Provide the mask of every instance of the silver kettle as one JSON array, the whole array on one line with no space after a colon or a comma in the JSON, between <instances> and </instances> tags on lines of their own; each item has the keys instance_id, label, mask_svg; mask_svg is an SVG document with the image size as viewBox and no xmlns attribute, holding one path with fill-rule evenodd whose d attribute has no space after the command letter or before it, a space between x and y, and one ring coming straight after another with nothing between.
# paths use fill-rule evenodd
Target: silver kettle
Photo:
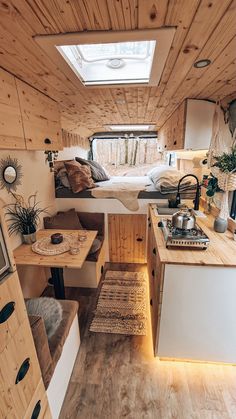
<instances>
[{"instance_id":1,"label":"silver kettle","mask_svg":"<svg viewBox=\"0 0 236 419\"><path fill-rule=\"evenodd\" d=\"M186 207L182 208L177 212L173 214L172 221L172 226L179 229L185 230L189 230L195 227L196 222L196 218L194 214L192 209L189 209Z\"/></svg>"}]
</instances>

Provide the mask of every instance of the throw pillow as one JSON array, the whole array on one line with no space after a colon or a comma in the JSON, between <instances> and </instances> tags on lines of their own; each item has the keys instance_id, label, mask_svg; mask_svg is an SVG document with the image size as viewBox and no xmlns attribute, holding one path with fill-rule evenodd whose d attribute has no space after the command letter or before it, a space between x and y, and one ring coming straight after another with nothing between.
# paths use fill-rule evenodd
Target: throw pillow
<instances>
[{"instance_id":1,"label":"throw pillow","mask_svg":"<svg viewBox=\"0 0 236 419\"><path fill-rule=\"evenodd\" d=\"M62 307L59 301L53 298L43 297L38 298L30 299L26 301L26 307L28 315L35 316L39 316L43 319L48 339L49 339L54 335L60 324L62 319Z\"/></svg>"},{"instance_id":2,"label":"throw pillow","mask_svg":"<svg viewBox=\"0 0 236 419\"><path fill-rule=\"evenodd\" d=\"M62 230L60 229L73 230L78 230L83 229L78 216L74 208L70 210L65 212L60 212L55 215L51 217L44 217L44 225L45 229L55 229Z\"/></svg>"},{"instance_id":3,"label":"throw pillow","mask_svg":"<svg viewBox=\"0 0 236 419\"><path fill-rule=\"evenodd\" d=\"M96 253L101 247L102 243L101 240L100 240L97 238L95 238L91 247L89 253L90 254Z\"/></svg>"},{"instance_id":4,"label":"throw pillow","mask_svg":"<svg viewBox=\"0 0 236 419\"><path fill-rule=\"evenodd\" d=\"M101 181L105 181L110 179L109 175L107 174L105 170L99 163L92 160L86 160L79 157L76 157L75 160L81 164L90 167L93 180L97 182Z\"/></svg>"},{"instance_id":5,"label":"throw pillow","mask_svg":"<svg viewBox=\"0 0 236 419\"><path fill-rule=\"evenodd\" d=\"M56 175L58 182L59 180L59 184L65 187L70 189L71 188L68 177L66 168L64 167L62 168L58 171L57 176Z\"/></svg>"},{"instance_id":6,"label":"throw pillow","mask_svg":"<svg viewBox=\"0 0 236 419\"><path fill-rule=\"evenodd\" d=\"M91 168L87 166L83 166L79 163L76 161L72 161L74 162L65 162L65 166L67 171L68 177L73 193L77 193L85 189L95 187L91 174Z\"/></svg>"}]
</instances>

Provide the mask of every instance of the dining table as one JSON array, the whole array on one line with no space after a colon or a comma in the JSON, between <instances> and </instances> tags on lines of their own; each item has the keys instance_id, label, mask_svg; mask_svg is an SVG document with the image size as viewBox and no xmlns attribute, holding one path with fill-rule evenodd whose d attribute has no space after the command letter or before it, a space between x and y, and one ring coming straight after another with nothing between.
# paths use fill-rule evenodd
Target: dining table
<instances>
[{"instance_id":1,"label":"dining table","mask_svg":"<svg viewBox=\"0 0 236 419\"><path fill-rule=\"evenodd\" d=\"M23 243L13 251L16 264L20 266L36 266L50 268L52 281L54 288L55 297L58 299L65 299L65 289L63 271L64 268L80 269L84 263L95 238L97 234L97 231L87 230L58 230L57 233L61 233L64 237L69 236L72 238L72 243L73 243L67 251L59 254L39 254L32 250L32 245ZM36 232L36 240L47 238L49 243L51 236L55 233L55 229L42 229ZM56 249L57 244L54 244L55 248ZM80 241L81 237L84 239Z\"/></svg>"}]
</instances>

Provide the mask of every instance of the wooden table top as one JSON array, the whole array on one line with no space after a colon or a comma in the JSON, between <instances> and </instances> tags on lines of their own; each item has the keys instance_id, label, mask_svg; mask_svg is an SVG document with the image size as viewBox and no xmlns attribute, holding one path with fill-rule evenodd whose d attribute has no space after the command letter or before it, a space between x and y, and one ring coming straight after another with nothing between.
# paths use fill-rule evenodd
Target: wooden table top
<instances>
[{"instance_id":1,"label":"wooden table top","mask_svg":"<svg viewBox=\"0 0 236 419\"><path fill-rule=\"evenodd\" d=\"M46 267L77 268L81 268L87 256L93 242L97 234L97 231L88 231L87 229L86 233L87 237L86 241L82 242L80 245L80 250L78 254L72 255L68 252L53 256L49 255L41 255L36 253L31 250L31 245L26 244L22 244L17 248L13 252L16 264L18 265L41 266ZM47 229L45 230L39 230L36 235L38 239L49 237L53 234L57 232L61 232L63 234L73 234L77 239L80 230L57 230Z\"/></svg>"},{"instance_id":2,"label":"wooden table top","mask_svg":"<svg viewBox=\"0 0 236 419\"><path fill-rule=\"evenodd\" d=\"M170 216L157 216L155 215L151 205L150 212L151 218L154 228L154 232L159 256L162 263L188 265L195 265L236 267L236 241L233 240L233 233L228 230L224 233L216 233L213 228L214 217L210 215L205 218L197 217L196 222L208 236L210 240L210 244L206 250L171 249L167 249L165 241L161 229L157 227L158 221L163 218L170 218Z\"/></svg>"}]
</instances>

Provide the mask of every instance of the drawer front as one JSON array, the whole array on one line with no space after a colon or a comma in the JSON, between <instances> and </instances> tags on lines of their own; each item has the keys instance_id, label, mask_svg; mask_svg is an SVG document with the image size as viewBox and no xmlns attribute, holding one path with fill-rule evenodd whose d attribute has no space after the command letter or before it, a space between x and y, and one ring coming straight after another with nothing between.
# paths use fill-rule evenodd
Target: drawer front
<instances>
[{"instance_id":1,"label":"drawer front","mask_svg":"<svg viewBox=\"0 0 236 419\"><path fill-rule=\"evenodd\" d=\"M47 396L43 382L41 380L30 403L28 407L27 411L24 417L24 419L51 419L52 417L51 415L49 406Z\"/></svg>"},{"instance_id":2,"label":"drawer front","mask_svg":"<svg viewBox=\"0 0 236 419\"><path fill-rule=\"evenodd\" d=\"M2 396L1 404L2 409L7 418L10 417L10 413L12 410L18 412L18 417L23 418L25 413L34 394L41 378L41 374L29 324L27 319L20 327L15 335L4 350L0 355L0 362L1 398Z\"/></svg>"},{"instance_id":3,"label":"drawer front","mask_svg":"<svg viewBox=\"0 0 236 419\"><path fill-rule=\"evenodd\" d=\"M21 325L27 318L26 310L24 301L19 281L17 272L14 272L7 277L0 285L0 353L1 353L15 334Z\"/></svg>"}]
</instances>

